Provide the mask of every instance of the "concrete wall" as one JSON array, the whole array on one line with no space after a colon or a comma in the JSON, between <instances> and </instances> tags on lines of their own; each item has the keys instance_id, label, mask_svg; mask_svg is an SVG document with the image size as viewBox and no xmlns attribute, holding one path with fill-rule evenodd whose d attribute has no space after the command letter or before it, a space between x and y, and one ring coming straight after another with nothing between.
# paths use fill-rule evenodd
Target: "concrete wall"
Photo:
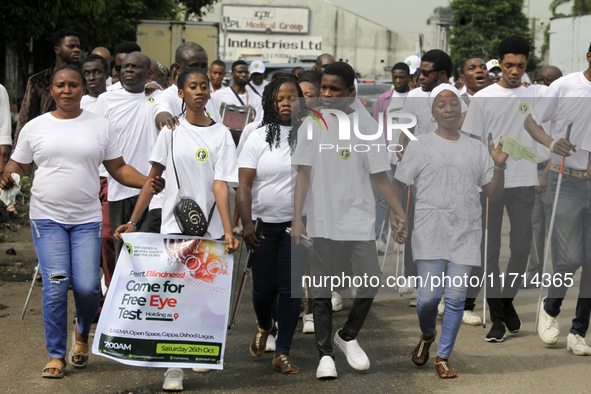
<instances>
[{"instance_id":1,"label":"concrete wall","mask_svg":"<svg viewBox=\"0 0 591 394\"><path fill-rule=\"evenodd\" d=\"M296 3L289 0L224 0L216 4L211 12L203 18L203 21L214 22L221 22L222 4L273 6L286 6L307 7L311 10L310 25L310 32L306 35L296 35L304 40L306 36L322 36L322 52L327 52L332 54L339 60L347 61L366 78L390 78L390 71L385 71L384 67L388 68L410 55L415 54L416 50L417 40L397 33L373 22L334 5L320 0L301 0ZM219 54L223 53L223 35L220 31L220 45ZM275 60L275 62L285 62L285 60ZM256 34L263 37L269 35L263 34ZM230 60L236 60L236 55ZM230 31L227 36L232 37Z\"/></svg>"}]
</instances>

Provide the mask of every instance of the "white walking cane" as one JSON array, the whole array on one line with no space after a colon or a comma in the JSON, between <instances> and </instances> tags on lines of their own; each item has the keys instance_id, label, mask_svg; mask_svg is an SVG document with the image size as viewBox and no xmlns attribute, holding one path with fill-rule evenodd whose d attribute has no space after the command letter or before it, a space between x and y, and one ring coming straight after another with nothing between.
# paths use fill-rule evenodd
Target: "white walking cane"
<instances>
[{"instance_id":1,"label":"white walking cane","mask_svg":"<svg viewBox=\"0 0 591 394\"><path fill-rule=\"evenodd\" d=\"M483 304L483 315L482 324L483 328L486 328L486 317L487 295L487 263L488 241L488 227L489 205L489 199L487 196L486 202L485 225L484 255L484 281L483 285L484 289ZM492 133L489 133L488 138L488 147L489 155L493 156L492 155L490 144L492 140Z\"/></svg>"},{"instance_id":2,"label":"white walking cane","mask_svg":"<svg viewBox=\"0 0 591 394\"><path fill-rule=\"evenodd\" d=\"M550 246L555 219L558 202L559 194L561 187L561 183L565 161L565 157L563 157L562 160L558 178L555 196L551 218L549 226L549 232L546 246L542 271L542 278L546 271L549 254ZM537 330L544 287L540 284L539 294L537 308L533 335L537 335ZM573 123L572 122L568 124L566 135L566 140L569 141L570 139L570 135Z\"/></svg>"},{"instance_id":3,"label":"white walking cane","mask_svg":"<svg viewBox=\"0 0 591 394\"><path fill-rule=\"evenodd\" d=\"M486 202L486 206L485 229L484 252L484 285L483 283L484 288L483 309L483 328L486 328L486 317L487 295L487 260L488 238L488 225L489 203L489 199L487 196Z\"/></svg>"},{"instance_id":4,"label":"white walking cane","mask_svg":"<svg viewBox=\"0 0 591 394\"><path fill-rule=\"evenodd\" d=\"M35 283L40 270L40 266L39 263L37 263L33 277L30 289L29 290L27 298L21 314L21 319L24 319L25 314L30 300Z\"/></svg>"}]
</instances>

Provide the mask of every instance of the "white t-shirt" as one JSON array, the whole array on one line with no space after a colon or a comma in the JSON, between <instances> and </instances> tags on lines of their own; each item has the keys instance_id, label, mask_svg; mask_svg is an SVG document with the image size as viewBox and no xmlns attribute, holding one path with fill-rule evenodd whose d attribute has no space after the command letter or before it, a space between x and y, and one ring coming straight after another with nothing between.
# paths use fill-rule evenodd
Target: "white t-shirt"
<instances>
[{"instance_id":1,"label":"white t-shirt","mask_svg":"<svg viewBox=\"0 0 591 394\"><path fill-rule=\"evenodd\" d=\"M98 166L105 160L110 160L121 157L114 129L106 119L84 110L80 116L74 119L63 120L55 118L51 113L44 114L30 121L23 127L11 159L19 163L28 164L34 161L38 167L36 171L31 191L30 212L30 219L49 219L62 224L80 224L102 221L101 205L99 199L100 184Z\"/></svg>"},{"instance_id":2,"label":"white t-shirt","mask_svg":"<svg viewBox=\"0 0 591 394\"><path fill-rule=\"evenodd\" d=\"M211 99L213 102L214 110L220 115L220 108L222 103L232 104L238 106L242 106L242 105L230 87L225 87L211 94ZM249 104L255 109L256 113L254 120L255 122L261 120L263 111L261 98L257 95L247 90L246 93L238 95L244 104L244 105Z\"/></svg>"},{"instance_id":3,"label":"white t-shirt","mask_svg":"<svg viewBox=\"0 0 591 394\"><path fill-rule=\"evenodd\" d=\"M288 137L291 131L292 126L280 126L280 147L276 147L274 141L272 149L266 141L267 126L255 129L245 144L238 160L239 168L257 169L252 189L252 218L260 217L266 223L279 223L288 222L293 219L292 191L291 186L295 181L296 171L292 170L291 163L291 148L288 142Z\"/></svg>"},{"instance_id":4,"label":"white t-shirt","mask_svg":"<svg viewBox=\"0 0 591 394\"><path fill-rule=\"evenodd\" d=\"M0 85L0 145L12 145L11 131L12 133L11 122L10 105L9 98L8 94L4 86Z\"/></svg>"},{"instance_id":5,"label":"white t-shirt","mask_svg":"<svg viewBox=\"0 0 591 394\"><path fill-rule=\"evenodd\" d=\"M492 133L493 140L497 145L501 136L510 136L531 147L536 151L536 146L535 142L524 128L524 121L546 91L547 87L540 85L522 86L512 89L503 88L498 84L493 84L479 91L472 97L469 109L462 127L463 131L480 137L484 144L488 144L488 134ZM507 161L507 169L505 173L505 188L525 187L538 185L537 165L526 160L516 161L509 157Z\"/></svg>"},{"instance_id":6,"label":"white t-shirt","mask_svg":"<svg viewBox=\"0 0 591 394\"><path fill-rule=\"evenodd\" d=\"M403 109L401 112L414 114L417 119L417 124L414 129L414 136L422 135L433 132L439 127L432 114L432 109L429 102L431 92L423 91L421 87L413 89L409 92L405 101ZM463 100L460 100L462 113L466 112L468 108ZM402 119L406 122L410 121L407 119Z\"/></svg>"},{"instance_id":7,"label":"white t-shirt","mask_svg":"<svg viewBox=\"0 0 591 394\"><path fill-rule=\"evenodd\" d=\"M249 97L251 92L255 95L260 96L258 97L262 98L265 87L269 84L269 81L265 80L262 81L264 82L260 85L255 85L254 82L250 81L249 80L249 84L246 85L246 88L249 92ZM258 94L254 92L255 89L257 93L258 91Z\"/></svg>"},{"instance_id":8,"label":"white t-shirt","mask_svg":"<svg viewBox=\"0 0 591 394\"><path fill-rule=\"evenodd\" d=\"M238 145L236 149L237 153L237 156L240 157L240 155L245 143L248 138L253 132L259 128L259 126L260 122L252 122L248 124L247 124L242 132Z\"/></svg>"},{"instance_id":9,"label":"white t-shirt","mask_svg":"<svg viewBox=\"0 0 591 394\"><path fill-rule=\"evenodd\" d=\"M569 123L573 122L570 138L570 142L584 149L578 149L565 159L565 167L577 170L586 170L589 156L588 152L591 148L591 140L588 132L591 124L591 82L584 76L583 72L576 72L560 78L551 84L546 91L543 97L532 111L532 118L540 125L550 121L550 136L555 139L566 138L566 131ZM560 164L563 156L551 153L551 159L554 164Z\"/></svg>"},{"instance_id":10,"label":"white t-shirt","mask_svg":"<svg viewBox=\"0 0 591 394\"><path fill-rule=\"evenodd\" d=\"M170 86L155 97L154 118L161 112L167 112L174 116L181 116L183 100L178 95L178 87L174 84L173 84ZM217 123L221 123L221 119L218 111L216 112L214 104L210 98L205 107L206 114Z\"/></svg>"},{"instance_id":11,"label":"white t-shirt","mask_svg":"<svg viewBox=\"0 0 591 394\"><path fill-rule=\"evenodd\" d=\"M97 113L107 118L111 123L116 131L118 144L125 162L133 167L142 174L147 176L151 168L148 160L152 151L157 135L153 114L154 98L143 93L129 93L124 88L100 94L95 107ZM108 175L108 201L113 202L118 201L138 195L141 189L130 188L122 185Z\"/></svg>"},{"instance_id":12,"label":"white t-shirt","mask_svg":"<svg viewBox=\"0 0 591 394\"><path fill-rule=\"evenodd\" d=\"M180 124L174 131L174 162L181 185L182 196L192 198L198 203L207 218L215 200L213 192L213 185L215 180L226 181L230 187L238 186L238 170L234 143L228 128L218 123L205 127L193 126L184 117L178 120ZM150 157L150 164L156 162L165 166L169 175L166 180L167 184L162 209L162 217L161 234L182 233L174 217L173 208L180 200L177 181L174 172L172 158L170 154L171 130L165 127L160 133L153 151ZM218 239L224 236L224 232L218 208L216 205L207 233L202 237L210 239Z\"/></svg>"},{"instance_id":13,"label":"white t-shirt","mask_svg":"<svg viewBox=\"0 0 591 394\"><path fill-rule=\"evenodd\" d=\"M403 111L405 102L409 92L400 93L394 90L390 99L389 105L387 108L386 113L384 128L386 128L387 123L387 118L394 113ZM387 136L384 132L384 136L387 144L397 144L399 140L400 134L402 131L399 129L394 129L392 135L392 141L387 141Z\"/></svg>"},{"instance_id":14,"label":"white t-shirt","mask_svg":"<svg viewBox=\"0 0 591 394\"><path fill-rule=\"evenodd\" d=\"M308 206L308 216L307 229L309 236L326 238L339 241L364 241L375 240L375 201L372 189L370 175L389 170L390 166L386 149L374 146L383 141L365 141L356 137L353 131L354 112L348 116L351 126L351 137L349 141L339 140L339 128L337 118L332 115L324 115L328 130L321 128L312 118L307 118L299 129L296 149L292 156L292 165L311 166L310 184L307 198ZM358 111L358 124L361 133L374 135L378 127L377 122L365 111ZM313 138L308 141L307 122L312 124ZM320 147L328 147L330 144L334 147L320 151Z\"/></svg>"},{"instance_id":15,"label":"white t-shirt","mask_svg":"<svg viewBox=\"0 0 591 394\"><path fill-rule=\"evenodd\" d=\"M480 265L480 252L482 225L481 218L482 210L477 186L487 185L492 179L494 165L486 147L479 141L461 134L457 141L446 140L435 133L418 136L418 141L410 141L405 154L395 173L395 178L403 183L408 184L414 181L417 197L412 243L413 259L418 260L428 260L445 259L457 264L476 266Z\"/></svg>"},{"instance_id":16,"label":"white t-shirt","mask_svg":"<svg viewBox=\"0 0 591 394\"><path fill-rule=\"evenodd\" d=\"M123 86L122 86L120 81L116 82L117 83L112 84L106 88L107 92L109 92L123 89Z\"/></svg>"},{"instance_id":17,"label":"white t-shirt","mask_svg":"<svg viewBox=\"0 0 591 394\"><path fill-rule=\"evenodd\" d=\"M84 95L81 100L80 107L85 110L88 111L92 112L96 114L96 108L95 110L97 99L98 101L98 97L92 97L89 95ZM102 163L101 163L99 167L99 176L102 177L106 177L109 175L106 169Z\"/></svg>"}]
</instances>

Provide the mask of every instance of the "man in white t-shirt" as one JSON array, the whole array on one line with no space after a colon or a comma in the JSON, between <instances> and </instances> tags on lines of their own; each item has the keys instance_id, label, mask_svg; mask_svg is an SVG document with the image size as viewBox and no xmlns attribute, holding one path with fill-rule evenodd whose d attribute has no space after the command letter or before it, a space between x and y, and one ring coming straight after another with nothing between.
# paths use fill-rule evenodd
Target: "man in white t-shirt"
<instances>
[{"instance_id":1,"label":"man in white t-shirt","mask_svg":"<svg viewBox=\"0 0 591 394\"><path fill-rule=\"evenodd\" d=\"M402 61L393 66L391 71L392 81L394 88L379 96L374 109L373 117L376 122L380 122L381 115L384 127L384 137L387 145L389 142L386 135L387 125L387 117L396 112L401 112L404 106L404 103L410 91L410 69L408 65ZM382 224L384 221L387 204L381 193L378 193L378 198L376 204L376 214L375 235L378 251L385 254L386 240L389 233L387 226L384 224L382 232ZM396 129L393 134L393 141L398 141L400 130ZM391 169L388 173L390 179L393 179L395 166L391 164Z\"/></svg>"},{"instance_id":2,"label":"man in white t-shirt","mask_svg":"<svg viewBox=\"0 0 591 394\"><path fill-rule=\"evenodd\" d=\"M262 100L264 88L270 83L264 79L266 70L265 66L263 62L259 60L254 60L249 66L250 80L247 85L246 88L250 93L258 95Z\"/></svg>"},{"instance_id":3,"label":"man in white t-shirt","mask_svg":"<svg viewBox=\"0 0 591 394\"><path fill-rule=\"evenodd\" d=\"M151 63L149 57L139 52L133 52L124 58L119 73L122 89L111 91L100 95L97 101L95 109L96 113L106 117L114 127L123 158L139 172L146 175L150 172L150 166L148 160L154 146L157 133L153 120L154 97L150 96L146 97L144 93L144 87L151 74L150 67ZM108 190L109 212L112 231L116 229L122 224L128 223L136 203L140 190L129 188L120 184L109 175L108 180ZM147 231L151 227L156 227L146 220L148 213L144 213L140 222L134 224L139 231ZM115 249L118 256L122 246L121 242L115 240Z\"/></svg>"},{"instance_id":4,"label":"man in white t-shirt","mask_svg":"<svg viewBox=\"0 0 591 394\"><path fill-rule=\"evenodd\" d=\"M178 47L175 53L175 62L171 68L171 73L173 80L173 84L155 97L154 114L156 127L160 130L164 126L174 129L174 125L178 125L178 119L181 115L183 101L178 95L179 88L176 84L181 73L189 68L200 68L207 72L208 68L208 56L203 47L196 43L192 42L185 42ZM218 112L215 109L211 98L206 105L206 112L209 117L217 123L221 123L221 119Z\"/></svg>"},{"instance_id":5,"label":"man in white t-shirt","mask_svg":"<svg viewBox=\"0 0 591 394\"><path fill-rule=\"evenodd\" d=\"M127 55L133 52L141 52L141 47L137 44L133 42L123 42L116 47L114 52L115 60L115 64L114 69L117 77L119 81L113 84L107 88L107 91L118 90L123 89L121 82L121 76L120 74L121 70L121 66L123 61Z\"/></svg>"},{"instance_id":6,"label":"man in white t-shirt","mask_svg":"<svg viewBox=\"0 0 591 394\"><path fill-rule=\"evenodd\" d=\"M326 108L339 110L339 120L333 115L325 114L326 130L308 118L298 130L298 140L292 159L292 164L298 171L294 195L294 215L292 235L297 245L301 234L308 234L314 240L314 251L311 255L311 276L317 279L326 276L341 277L351 270L356 277L381 277L375 245L375 207L371 183L372 179L391 207L392 228L397 230L396 241L404 242L404 213L386 173L390 168L386 151L375 146L369 150L357 147L372 142L363 140L351 131L353 122L357 119L361 135L376 134L377 124L366 111L355 111L348 105L355 92L354 84L355 76L353 68L344 62L335 62L326 67L322 77L321 98ZM343 328L337 331L334 337L335 344L347 357L348 363L357 370L367 370L370 365L369 359L358 343L356 338L365 321L378 290L377 285L366 284L358 287L352 309ZM309 287L312 295L316 343L320 358L316 375L318 379L337 378L331 335L332 325L331 284ZM339 124L346 119L349 123L351 140L339 140ZM308 210L306 231L302 220L303 208L306 198ZM308 125L312 128L311 139L308 133ZM333 148L318 150L329 145Z\"/></svg>"},{"instance_id":7,"label":"man in white t-shirt","mask_svg":"<svg viewBox=\"0 0 591 394\"><path fill-rule=\"evenodd\" d=\"M110 50L104 47L96 47L92 52L92 54L95 54L100 56L104 58L107 63L108 67L107 74L106 85L107 87L112 85L112 78L110 75L111 55Z\"/></svg>"},{"instance_id":8,"label":"man in white t-shirt","mask_svg":"<svg viewBox=\"0 0 591 394\"><path fill-rule=\"evenodd\" d=\"M479 58L468 58L462 65L460 70L461 70L460 80L464 85L460 91L461 96L465 103L469 106L470 98L479 91L488 86L489 82L488 74L485 62Z\"/></svg>"},{"instance_id":9,"label":"man in white t-shirt","mask_svg":"<svg viewBox=\"0 0 591 394\"><path fill-rule=\"evenodd\" d=\"M553 235L556 239L558 256L546 299L541 302L538 329L539 337L548 345L556 345L560 332L558 322L558 317L562 303L568 289L572 284L573 275L582 265L582 271L576 312L567 339L567 348L577 355L591 355L591 347L587 346L584 339L589 327L591 312L591 261L588 255L588 248L591 243L591 204L588 197L590 180L585 172L589 167L591 147L591 134L588 129L591 122L591 47L586 57L590 64L587 70L570 74L553 82L540 102L526 119L525 128L534 139L550 149L552 165L548 182L552 198L557 200ZM564 162L563 177L559 196L555 196L560 168ZM549 134L540 126L549 121L551 122ZM566 134L570 128L570 135Z\"/></svg>"},{"instance_id":10,"label":"man in white t-shirt","mask_svg":"<svg viewBox=\"0 0 591 394\"><path fill-rule=\"evenodd\" d=\"M521 284L518 280L501 283L500 276L499 262L503 213L506 207L511 224L510 241L511 256L504 277L509 278L525 273L532 240L531 218L535 199L535 188L538 184L537 167L536 163L523 160L518 162L509 157L505 177L505 187L502 197L497 201L489 202L487 274L491 274L493 279L487 281L487 299L493 324L485 339L489 342L500 342L504 340L507 329L514 334L521 329L521 321L513 305L513 299L517 293ZM489 133L496 144L503 135L512 137L535 150L535 142L523 127L524 120L537 103L547 87L536 85L524 87L521 82L521 78L525 72L530 46L525 38L515 35L503 39L499 45L499 62L503 75L499 83L490 85L476 93L470 101L470 107L463 125L463 131L479 137L484 141L488 141Z\"/></svg>"},{"instance_id":11,"label":"man in white t-shirt","mask_svg":"<svg viewBox=\"0 0 591 394\"><path fill-rule=\"evenodd\" d=\"M417 124L411 131L416 135L421 135L433 132L437 129L437 124L434 119L429 104L430 93L434 88L443 83L448 83L453 71L453 65L451 59L448 54L441 50L435 49L429 51L424 54L421 60L421 67L417 71L419 74L419 82L420 88L416 88L410 91L404 103L404 107L402 112L414 114L417 119ZM402 145L406 145L407 139L402 133L400 136ZM463 114L467 109L466 103L461 101Z\"/></svg>"},{"instance_id":12,"label":"man in white t-shirt","mask_svg":"<svg viewBox=\"0 0 591 394\"><path fill-rule=\"evenodd\" d=\"M254 121L260 121L262 118L262 101L260 96L251 92L246 89L249 79L249 71L247 63L239 59L232 64L231 74L233 82L231 86L225 87L217 91L211 95L215 111L219 114L222 103L230 104L238 106L251 106L256 111Z\"/></svg>"},{"instance_id":13,"label":"man in white t-shirt","mask_svg":"<svg viewBox=\"0 0 591 394\"><path fill-rule=\"evenodd\" d=\"M105 286L109 287L115 267L116 261L116 256L113 237L110 222L108 204L108 173L102 163L99 167L100 185L99 199L101 203L102 223L101 260L104 274ZM108 75L109 65L103 56L98 54L91 54L84 59L81 64L81 69L84 77L85 77L88 94L82 97L81 104L82 109L96 114L96 105L99 95L105 93L107 88L106 83ZM101 294L101 308L106 294ZM94 52L103 47L98 47L92 52Z\"/></svg>"}]
</instances>

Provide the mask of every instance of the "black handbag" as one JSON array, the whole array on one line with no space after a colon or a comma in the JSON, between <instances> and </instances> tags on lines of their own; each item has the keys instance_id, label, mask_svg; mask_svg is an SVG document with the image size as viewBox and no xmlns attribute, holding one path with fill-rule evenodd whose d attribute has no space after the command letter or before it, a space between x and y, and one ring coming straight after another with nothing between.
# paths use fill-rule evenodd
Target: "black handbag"
<instances>
[{"instance_id":1,"label":"black handbag","mask_svg":"<svg viewBox=\"0 0 591 394\"><path fill-rule=\"evenodd\" d=\"M176 169L173 152L173 135L174 131L171 131L171 156L179 193L181 200L173 207L173 213L176 221L183 235L194 236L202 236L206 233L216 205L215 201L212 207L207 218L205 216L201 208L197 202L191 198L181 196L182 195L179 178Z\"/></svg>"}]
</instances>

